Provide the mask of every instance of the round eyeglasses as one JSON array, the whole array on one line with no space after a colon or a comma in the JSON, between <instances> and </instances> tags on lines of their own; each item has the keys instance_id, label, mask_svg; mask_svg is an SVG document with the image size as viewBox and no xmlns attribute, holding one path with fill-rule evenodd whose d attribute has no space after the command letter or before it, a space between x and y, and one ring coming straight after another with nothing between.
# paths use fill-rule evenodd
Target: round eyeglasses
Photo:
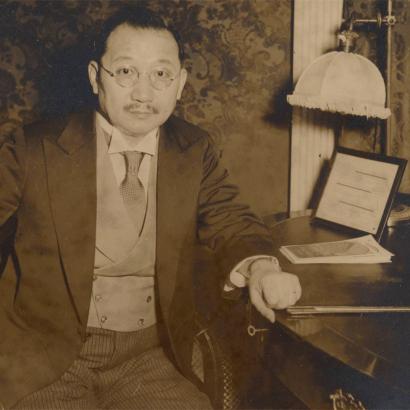
<instances>
[{"instance_id":1,"label":"round eyeglasses","mask_svg":"<svg viewBox=\"0 0 410 410\"><path fill-rule=\"evenodd\" d=\"M175 74L169 70L165 68L158 68L154 69L149 72L139 72L135 67L129 66L121 66L116 68L114 72L110 71L101 64L99 64L104 71L113 78L115 79L116 83L122 87L128 88L134 86L139 79L141 75L147 75L151 86L155 89L161 91L169 87L179 74Z\"/></svg>"}]
</instances>

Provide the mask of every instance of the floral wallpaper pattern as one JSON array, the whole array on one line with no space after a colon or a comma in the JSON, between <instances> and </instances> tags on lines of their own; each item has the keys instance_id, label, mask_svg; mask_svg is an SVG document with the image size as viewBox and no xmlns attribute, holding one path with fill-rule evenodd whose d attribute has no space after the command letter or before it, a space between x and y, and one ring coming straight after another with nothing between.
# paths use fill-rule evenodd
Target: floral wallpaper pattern
<instances>
[{"instance_id":1,"label":"floral wallpaper pattern","mask_svg":"<svg viewBox=\"0 0 410 410\"><path fill-rule=\"evenodd\" d=\"M191 74L181 101L177 108L177 113L209 131L221 149L235 179L241 181L244 197L260 214L286 210L287 203L289 107L284 103L290 76L291 0L141 0L132 3L141 3L161 12L177 29L185 40L187 57L185 64ZM92 99L86 75L87 52L86 47L94 31L105 17L126 2L110 0L59 0L0 0L0 130L11 122L27 123L42 117L87 106Z\"/></svg>"},{"instance_id":2,"label":"floral wallpaper pattern","mask_svg":"<svg viewBox=\"0 0 410 410\"><path fill-rule=\"evenodd\" d=\"M392 85L391 83L392 101L391 105L392 113L392 125L393 135L392 154L398 156L406 158L409 162L401 185L401 191L410 193L410 1L406 0L400 1L395 0L393 7L398 21L393 30L392 63Z\"/></svg>"}]
</instances>

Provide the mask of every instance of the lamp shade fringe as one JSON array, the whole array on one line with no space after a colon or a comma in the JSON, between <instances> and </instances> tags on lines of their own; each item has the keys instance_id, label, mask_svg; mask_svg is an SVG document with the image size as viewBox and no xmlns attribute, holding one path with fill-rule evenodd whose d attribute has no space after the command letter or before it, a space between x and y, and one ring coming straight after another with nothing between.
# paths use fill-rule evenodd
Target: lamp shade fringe
<instances>
[{"instance_id":1,"label":"lamp shade fringe","mask_svg":"<svg viewBox=\"0 0 410 410\"><path fill-rule=\"evenodd\" d=\"M304 95L297 95L293 94L287 96L287 101L293 106L299 106L311 109L318 109L324 111L349 115L353 115L364 116L368 118L375 117L373 118L387 119L391 114L390 109L372 105L356 102L358 101L333 101L325 100L321 97Z\"/></svg>"}]
</instances>

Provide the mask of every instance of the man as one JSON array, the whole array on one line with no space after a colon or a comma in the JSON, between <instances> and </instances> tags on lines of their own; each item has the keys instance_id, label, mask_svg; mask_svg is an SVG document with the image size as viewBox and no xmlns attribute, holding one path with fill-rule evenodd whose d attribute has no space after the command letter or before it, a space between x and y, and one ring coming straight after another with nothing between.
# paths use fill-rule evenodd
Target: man
<instances>
[{"instance_id":1,"label":"man","mask_svg":"<svg viewBox=\"0 0 410 410\"><path fill-rule=\"evenodd\" d=\"M274 322L273 308L284 308L295 303L302 293L295 275L281 272L276 259L268 255L272 250L268 231L246 207L235 203L237 193L205 132L171 115L185 85L188 72L181 66L182 50L176 37L160 18L146 9L121 10L107 21L95 46L95 55L88 68L92 90L99 100L96 113L83 113L33 125L4 137L0 153L0 225L15 215L17 222L14 245L9 253L0 282L0 401L5 408L28 409L67 409L210 408L209 400L181 375L189 375L194 327L194 300L192 283L194 246L199 242L215 249L222 279L228 289L246 282L255 307L270 320Z\"/></svg>"}]
</instances>

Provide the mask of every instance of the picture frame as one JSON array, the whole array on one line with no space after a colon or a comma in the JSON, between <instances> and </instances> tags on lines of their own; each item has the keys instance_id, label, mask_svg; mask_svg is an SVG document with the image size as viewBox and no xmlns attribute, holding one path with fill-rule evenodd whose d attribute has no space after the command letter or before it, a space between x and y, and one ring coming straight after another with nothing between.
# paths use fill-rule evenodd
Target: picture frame
<instances>
[{"instance_id":1,"label":"picture frame","mask_svg":"<svg viewBox=\"0 0 410 410\"><path fill-rule=\"evenodd\" d=\"M354 233L365 233L374 235L377 241L380 241L407 163L405 159L373 153L359 151L342 147L337 147L333 156L330 170L316 209L313 215L313 220Z\"/></svg>"}]
</instances>

